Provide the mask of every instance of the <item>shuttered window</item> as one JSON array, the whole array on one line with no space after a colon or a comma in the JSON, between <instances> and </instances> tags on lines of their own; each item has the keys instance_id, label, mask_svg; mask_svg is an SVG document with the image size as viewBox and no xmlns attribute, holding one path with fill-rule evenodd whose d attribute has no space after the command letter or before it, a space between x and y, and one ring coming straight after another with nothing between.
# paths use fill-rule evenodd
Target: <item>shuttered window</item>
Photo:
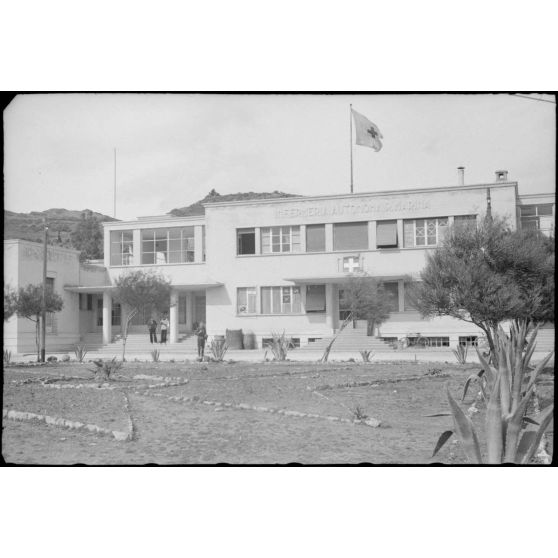
<instances>
[{"instance_id":1,"label":"shuttered window","mask_svg":"<svg viewBox=\"0 0 558 558\"><path fill-rule=\"evenodd\" d=\"M306 252L320 252L325 251L325 227L324 223L319 225L306 225Z\"/></svg>"},{"instance_id":2,"label":"shuttered window","mask_svg":"<svg viewBox=\"0 0 558 558\"><path fill-rule=\"evenodd\" d=\"M334 250L347 250L368 249L368 222L356 222L354 223L338 223L334 224Z\"/></svg>"},{"instance_id":3,"label":"shuttered window","mask_svg":"<svg viewBox=\"0 0 558 558\"><path fill-rule=\"evenodd\" d=\"M326 310L326 302L325 285L308 285L306 288L306 312L320 312Z\"/></svg>"},{"instance_id":4,"label":"shuttered window","mask_svg":"<svg viewBox=\"0 0 558 558\"><path fill-rule=\"evenodd\" d=\"M378 248L392 248L398 246L397 233L397 221L381 221L376 223L376 244Z\"/></svg>"}]
</instances>

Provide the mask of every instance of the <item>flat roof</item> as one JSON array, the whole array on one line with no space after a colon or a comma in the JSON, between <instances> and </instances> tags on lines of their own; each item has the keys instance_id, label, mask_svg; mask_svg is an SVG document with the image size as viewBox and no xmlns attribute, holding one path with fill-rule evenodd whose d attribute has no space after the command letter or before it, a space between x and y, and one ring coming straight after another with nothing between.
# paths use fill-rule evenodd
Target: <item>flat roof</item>
<instances>
[{"instance_id":1,"label":"flat roof","mask_svg":"<svg viewBox=\"0 0 558 558\"><path fill-rule=\"evenodd\" d=\"M471 190L485 188L517 187L517 181L506 181L508 182L485 183L473 185L418 188L411 188L400 190L387 190L372 192L361 192L312 196L302 196L282 198L277 198L245 200L218 202L206 202L201 205L211 208L217 207L266 204L277 204L317 200L346 199L360 197L373 197L389 195L405 195L421 193L436 193L446 191L458 191Z\"/></svg>"}]
</instances>

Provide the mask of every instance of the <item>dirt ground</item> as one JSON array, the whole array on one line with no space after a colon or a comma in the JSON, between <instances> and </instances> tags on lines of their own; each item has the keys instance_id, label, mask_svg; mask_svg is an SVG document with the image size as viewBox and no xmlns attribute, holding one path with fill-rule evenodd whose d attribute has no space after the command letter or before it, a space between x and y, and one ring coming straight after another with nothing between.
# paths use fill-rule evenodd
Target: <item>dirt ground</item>
<instances>
[{"instance_id":1,"label":"dirt ground","mask_svg":"<svg viewBox=\"0 0 558 558\"><path fill-rule=\"evenodd\" d=\"M108 430L125 430L131 417L134 437L129 441L119 441L108 435L68 429L38 421L18 421L3 419L2 454L6 462L16 464L214 464L218 463L247 464L303 463L308 464L365 463L388 464L467 463L457 443L450 441L432 461L433 447L442 432L452 428L451 417L425 417L449 410L445 394L446 381L456 399L460 399L466 377L478 369L478 365L376 362L372 363L194 363L126 363L110 382L102 384L92 379L91 364L62 363L39 366L17 366L4 369L3 408L94 424ZM538 389L543 407L553 400L554 372L549 369L541 378ZM379 428L352 422L356 417L380 420ZM462 407L469 408L476 392L471 389ZM484 411L474 416L475 423L482 427Z\"/></svg>"}]
</instances>

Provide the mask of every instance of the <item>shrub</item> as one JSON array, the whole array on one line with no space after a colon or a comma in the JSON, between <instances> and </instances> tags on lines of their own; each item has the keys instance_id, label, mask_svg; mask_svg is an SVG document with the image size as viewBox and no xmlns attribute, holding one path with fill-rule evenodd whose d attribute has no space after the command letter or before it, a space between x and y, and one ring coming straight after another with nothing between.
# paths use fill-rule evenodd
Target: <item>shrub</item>
<instances>
[{"instance_id":1,"label":"shrub","mask_svg":"<svg viewBox=\"0 0 558 558\"><path fill-rule=\"evenodd\" d=\"M537 328L526 345L527 326L513 323L508 337L500 327L494 348L498 351L498 369L492 367L477 349L477 353L484 370L483 376L487 383L482 387L487 403L484 433L487 446L487 463L492 464L507 463L528 464L534 456L553 417L553 404L549 405L534 418L526 415L534 395L537 377L547 364L554 353L549 354L533 369L528 366L535 347ZM454 430L445 431L438 440L433 455L434 456L455 431L470 462L483 464L478 437L471 420L452 397L448 386L445 386L454 424Z\"/></svg>"},{"instance_id":2,"label":"shrub","mask_svg":"<svg viewBox=\"0 0 558 558\"><path fill-rule=\"evenodd\" d=\"M294 344L291 338L286 336L284 330L282 334L271 332L272 338L271 342L267 342L267 346L271 351L274 356L274 360L281 361L285 361L289 350L294 348Z\"/></svg>"},{"instance_id":3,"label":"shrub","mask_svg":"<svg viewBox=\"0 0 558 558\"><path fill-rule=\"evenodd\" d=\"M359 351L363 360L363 362L370 362L370 358L374 355L373 354L370 350L361 350Z\"/></svg>"},{"instance_id":4,"label":"shrub","mask_svg":"<svg viewBox=\"0 0 558 558\"><path fill-rule=\"evenodd\" d=\"M77 344L76 346L75 344L74 352L77 360L81 363L82 363L88 351L87 352L86 345L84 344Z\"/></svg>"},{"instance_id":5,"label":"shrub","mask_svg":"<svg viewBox=\"0 0 558 558\"><path fill-rule=\"evenodd\" d=\"M353 410L352 412L354 420L361 421L368 419L369 417L359 405L357 405Z\"/></svg>"},{"instance_id":6,"label":"shrub","mask_svg":"<svg viewBox=\"0 0 558 558\"><path fill-rule=\"evenodd\" d=\"M10 350L4 349L3 354L3 362L4 366L8 366L11 362L12 354Z\"/></svg>"},{"instance_id":7,"label":"shrub","mask_svg":"<svg viewBox=\"0 0 558 558\"><path fill-rule=\"evenodd\" d=\"M457 349L452 349L452 351L456 358L458 363L462 365L466 364L468 349L469 348L465 345L458 344Z\"/></svg>"},{"instance_id":8,"label":"shrub","mask_svg":"<svg viewBox=\"0 0 558 558\"><path fill-rule=\"evenodd\" d=\"M209 349L212 355L214 360L218 362L222 362L227 351L228 347L227 342L223 339L213 339L209 345Z\"/></svg>"},{"instance_id":9,"label":"shrub","mask_svg":"<svg viewBox=\"0 0 558 558\"><path fill-rule=\"evenodd\" d=\"M152 350L150 354L151 354L152 360L154 362L159 362L160 358L160 351L157 349L153 349L155 350Z\"/></svg>"},{"instance_id":10,"label":"shrub","mask_svg":"<svg viewBox=\"0 0 558 558\"><path fill-rule=\"evenodd\" d=\"M118 370L122 367L123 363L122 361L117 361L115 356L111 361L105 361L101 360L93 361L97 368L95 369L89 369L94 373L96 378L100 377L102 379L109 380L112 373Z\"/></svg>"}]
</instances>

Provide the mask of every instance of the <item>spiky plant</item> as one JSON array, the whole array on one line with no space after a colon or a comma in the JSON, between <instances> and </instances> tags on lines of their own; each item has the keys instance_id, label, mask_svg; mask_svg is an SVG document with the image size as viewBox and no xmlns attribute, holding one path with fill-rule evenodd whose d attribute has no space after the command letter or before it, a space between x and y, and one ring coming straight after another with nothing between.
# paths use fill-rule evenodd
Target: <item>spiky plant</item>
<instances>
[{"instance_id":1,"label":"spiky plant","mask_svg":"<svg viewBox=\"0 0 558 558\"><path fill-rule=\"evenodd\" d=\"M214 360L218 362L222 362L227 351L228 347L224 339L213 339L209 345L209 349L212 355Z\"/></svg>"},{"instance_id":2,"label":"spiky plant","mask_svg":"<svg viewBox=\"0 0 558 558\"><path fill-rule=\"evenodd\" d=\"M285 361L289 350L294 348L294 344L291 338L286 336L284 330L282 334L272 332L272 337L271 342L267 343L267 346L271 351L274 356L274 360L281 361Z\"/></svg>"},{"instance_id":3,"label":"spiky plant","mask_svg":"<svg viewBox=\"0 0 558 558\"><path fill-rule=\"evenodd\" d=\"M12 354L10 350L4 349L3 354L3 362L4 366L8 366L11 362Z\"/></svg>"},{"instance_id":4,"label":"spiky plant","mask_svg":"<svg viewBox=\"0 0 558 558\"><path fill-rule=\"evenodd\" d=\"M486 463L493 464L506 463L527 464L532 460L553 417L553 404L549 405L534 418L526 415L534 394L537 377L551 359L553 351L533 368L528 365L534 351L537 327L526 344L527 325L512 323L509 337L499 328L496 346L498 353L498 368L491 366L482 354L476 350L484 371L481 378L487 383L481 385L487 404L484 431L487 447ZM433 457L455 432L459 439L469 461L479 464L483 463L478 437L470 417L465 414L446 386L448 399L454 424L454 430L445 431L440 437L436 445Z\"/></svg>"},{"instance_id":5,"label":"spiky plant","mask_svg":"<svg viewBox=\"0 0 558 558\"><path fill-rule=\"evenodd\" d=\"M368 350L359 350L360 354L363 360L363 362L370 362L370 359L373 355L372 351Z\"/></svg>"},{"instance_id":6,"label":"spiky plant","mask_svg":"<svg viewBox=\"0 0 558 558\"><path fill-rule=\"evenodd\" d=\"M157 349L153 349L150 354L151 354L152 360L154 362L159 362L160 358L160 351Z\"/></svg>"},{"instance_id":7,"label":"spiky plant","mask_svg":"<svg viewBox=\"0 0 558 558\"><path fill-rule=\"evenodd\" d=\"M114 357L109 361L105 361L101 360L93 361L97 368L90 370L95 374L96 378L101 377L105 380L109 380L112 373L117 371L122 367L123 363L122 361L117 361L116 357Z\"/></svg>"},{"instance_id":8,"label":"spiky plant","mask_svg":"<svg viewBox=\"0 0 558 558\"><path fill-rule=\"evenodd\" d=\"M78 344L74 346L74 351L77 361L78 359L78 362L82 363L88 351L87 352L86 345L84 344Z\"/></svg>"},{"instance_id":9,"label":"spiky plant","mask_svg":"<svg viewBox=\"0 0 558 558\"><path fill-rule=\"evenodd\" d=\"M467 359L468 347L465 345L458 344L457 348L456 349L452 349L452 351L456 358L458 363L462 365L466 364Z\"/></svg>"}]
</instances>

